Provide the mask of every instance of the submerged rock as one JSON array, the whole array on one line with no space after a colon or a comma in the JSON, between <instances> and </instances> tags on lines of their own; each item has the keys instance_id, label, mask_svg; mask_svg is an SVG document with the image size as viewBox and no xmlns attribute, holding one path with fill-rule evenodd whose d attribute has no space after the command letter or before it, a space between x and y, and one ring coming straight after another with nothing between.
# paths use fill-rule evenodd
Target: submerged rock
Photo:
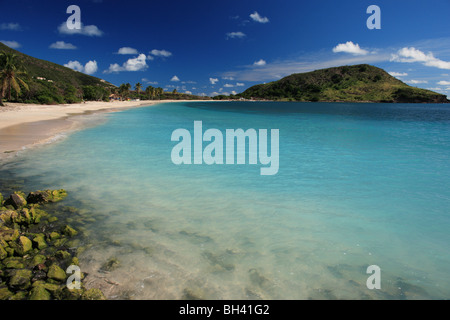
<instances>
[{"instance_id":1,"label":"submerged rock","mask_svg":"<svg viewBox=\"0 0 450 320\"><path fill-rule=\"evenodd\" d=\"M31 284L30 282L32 275L32 274L31 270L23 269L19 269L17 270L11 270L9 274L10 276L9 283L9 287L13 289L18 290L22 289L23 290L29 288Z\"/></svg>"},{"instance_id":2,"label":"submerged rock","mask_svg":"<svg viewBox=\"0 0 450 320\"><path fill-rule=\"evenodd\" d=\"M117 258L113 257L111 258L101 266L100 271L105 271L109 272L114 270L117 269L120 264L119 260Z\"/></svg>"},{"instance_id":3,"label":"submerged rock","mask_svg":"<svg viewBox=\"0 0 450 320\"><path fill-rule=\"evenodd\" d=\"M81 299L84 300L106 300L106 299L101 290L94 288L92 289L87 290L82 294Z\"/></svg>"},{"instance_id":4,"label":"submerged rock","mask_svg":"<svg viewBox=\"0 0 450 320\"><path fill-rule=\"evenodd\" d=\"M71 237L75 236L79 233L76 230L67 225L62 229L61 233L62 232L65 235Z\"/></svg>"},{"instance_id":5,"label":"submerged rock","mask_svg":"<svg viewBox=\"0 0 450 320\"><path fill-rule=\"evenodd\" d=\"M27 201L32 204L46 203L51 202L57 202L63 200L67 195L67 194L66 190L62 189L58 190L48 190L32 192L27 196Z\"/></svg>"}]
</instances>

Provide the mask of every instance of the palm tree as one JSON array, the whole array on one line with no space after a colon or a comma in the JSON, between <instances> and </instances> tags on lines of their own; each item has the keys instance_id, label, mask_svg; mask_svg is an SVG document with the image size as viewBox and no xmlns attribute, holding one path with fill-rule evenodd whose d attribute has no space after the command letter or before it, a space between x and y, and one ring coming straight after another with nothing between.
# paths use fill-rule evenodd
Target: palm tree
<instances>
[{"instance_id":1,"label":"palm tree","mask_svg":"<svg viewBox=\"0 0 450 320\"><path fill-rule=\"evenodd\" d=\"M145 90L145 91L149 98L153 99L155 94L155 88L151 86L148 86Z\"/></svg>"},{"instance_id":2,"label":"palm tree","mask_svg":"<svg viewBox=\"0 0 450 320\"><path fill-rule=\"evenodd\" d=\"M120 95L122 99L122 101L127 97L129 92L129 88L132 87L128 84L121 84L118 90Z\"/></svg>"},{"instance_id":3,"label":"palm tree","mask_svg":"<svg viewBox=\"0 0 450 320\"><path fill-rule=\"evenodd\" d=\"M156 89L156 93L158 94L159 98L160 100L161 98L162 93L163 95L164 89L160 87Z\"/></svg>"},{"instance_id":4,"label":"palm tree","mask_svg":"<svg viewBox=\"0 0 450 320\"><path fill-rule=\"evenodd\" d=\"M1 65L0 74L0 106L4 106L2 100L2 98L6 95L8 100L11 100L12 89L14 89L16 93L16 98L21 92L21 84L28 92L29 87L21 77L26 75L26 72L21 70L17 55L12 53L8 53L3 50L0 54L0 67Z\"/></svg>"},{"instance_id":5,"label":"palm tree","mask_svg":"<svg viewBox=\"0 0 450 320\"><path fill-rule=\"evenodd\" d=\"M141 83L137 83L135 86L135 90L137 91L138 96L139 96L142 89L142 85Z\"/></svg>"}]
</instances>

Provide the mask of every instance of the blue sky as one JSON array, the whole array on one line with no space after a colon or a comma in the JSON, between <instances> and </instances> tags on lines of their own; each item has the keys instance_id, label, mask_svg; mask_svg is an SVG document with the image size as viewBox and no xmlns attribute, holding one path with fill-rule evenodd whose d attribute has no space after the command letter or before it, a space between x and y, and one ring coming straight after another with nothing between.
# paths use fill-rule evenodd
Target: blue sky
<instances>
[{"instance_id":1,"label":"blue sky","mask_svg":"<svg viewBox=\"0 0 450 320\"><path fill-rule=\"evenodd\" d=\"M145 86L149 85L196 94L212 95L238 93L255 84L277 80L290 74L335 66L367 63L384 69L410 85L429 89L450 95L450 0L421 1L415 0L341 0L304 1L296 0L229 0L225 1L209 0L122 1L110 0L50 0L40 1L24 0L6 1L0 0L0 41L24 53L70 67L106 80L116 85L141 82ZM80 6L82 28L74 33L67 29L66 22L70 15L65 12L70 4ZM366 11L370 5L378 5L381 11L381 29L368 30L366 22L370 15Z\"/></svg>"}]
</instances>

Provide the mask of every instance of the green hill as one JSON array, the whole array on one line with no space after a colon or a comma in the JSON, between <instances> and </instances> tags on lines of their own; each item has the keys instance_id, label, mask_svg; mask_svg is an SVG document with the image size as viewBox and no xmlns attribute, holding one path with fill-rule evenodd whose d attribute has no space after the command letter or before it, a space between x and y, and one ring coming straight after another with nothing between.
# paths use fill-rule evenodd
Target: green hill
<instances>
[{"instance_id":1,"label":"green hill","mask_svg":"<svg viewBox=\"0 0 450 320\"><path fill-rule=\"evenodd\" d=\"M41 103L45 104L68 103L80 102L83 97L83 87L92 86L104 92L104 96L109 93L109 89L115 86L103 80L48 61L43 60L32 57L10 48L2 43L0 43L0 51L11 52L17 55L20 62L27 73L27 79L25 79L30 89L29 91L23 91L17 101L22 102Z\"/></svg>"},{"instance_id":2,"label":"green hill","mask_svg":"<svg viewBox=\"0 0 450 320\"><path fill-rule=\"evenodd\" d=\"M318 70L311 72L291 75L277 81L265 84L255 85L237 96L249 99L261 99L291 101L316 101L339 102L384 102L407 103L446 103L450 102L444 95L423 89L412 87L393 77L382 69L364 64L363 65L345 66Z\"/></svg>"}]
</instances>

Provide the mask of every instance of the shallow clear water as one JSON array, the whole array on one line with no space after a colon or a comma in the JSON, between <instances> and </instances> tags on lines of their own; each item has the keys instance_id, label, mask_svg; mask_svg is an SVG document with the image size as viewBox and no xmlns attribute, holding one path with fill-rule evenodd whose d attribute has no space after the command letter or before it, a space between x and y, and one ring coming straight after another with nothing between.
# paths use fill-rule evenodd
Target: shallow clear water
<instances>
[{"instance_id":1,"label":"shallow clear water","mask_svg":"<svg viewBox=\"0 0 450 320\"><path fill-rule=\"evenodd\" d=\"M96 222L85 226L94 244L81 256L82 271L89 273L90 284L102 287L109 298L158 299L206 298L211 299L413 299L421 298L450 299L450 187L450 108L446 105L286 103L193 102L161 105L96 116L101 124L72 134L59 142L24 153L2 169L18 179L25 179L26 189L65 188L71 194L65 203L83 208ZM280 129L280 169L276 176L260 176L260 165L173 165L170 155L176 143L170 141L173 130L184 127L192 132L195 120L203 121L203 129L216 128L221 130L242 128ZM366 268L377 264L381 269L381 290L368 290ZM117 269L106 274L98 271L110 257L117 257L121 264Z\"/></svg>"}]
</instances>

